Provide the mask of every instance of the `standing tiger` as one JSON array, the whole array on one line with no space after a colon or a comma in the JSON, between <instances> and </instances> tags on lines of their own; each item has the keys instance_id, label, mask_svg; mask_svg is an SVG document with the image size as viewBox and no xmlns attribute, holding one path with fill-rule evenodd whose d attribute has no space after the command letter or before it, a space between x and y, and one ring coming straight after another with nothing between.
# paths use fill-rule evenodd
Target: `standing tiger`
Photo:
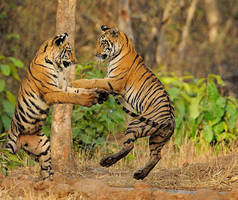
<instances>
[{"instance_id":1,"label":"standing tiger","mask_svg":"<svg viewBox=\"0 0 238 200\"><path fill-rule=\"evenodd\" d=\"M89 90L85 89L68 87L65 76L66 68L72 65L75 61L74 53L68 41L68 37L67 32L49 39L42 44L33 60L27 70L26 75L21 84L19 89L17 102L8 133L7 140L6 149L14 154L18 152L20 148L21 148L38 161L41 168L41 175L43 179L52 178L53 172L51 165L50 144L49 140L43 133L42 129L49 111L50 105L58 103L77 104L84 106L91 106L103 100L105 93L94 90Z\"/></svg>"},{"instance_id":2,"label":"standing tiger","mask_svg":"<svg viewBox=\"0 0 238 200\"><path fill-rule=\"evenodd\" d=\"M73 87L92 88L97 88L104 89L115 96L120 95L139 115L136 114L123 107L123 110L134 117L135 117L129 124L126 130L122 149L117 153L111 154L101 159L100 164L105 167L109 167L127 155L134 148L134 143L137 138L149 136L150 158L143 168L140 169L134 173L134 179L144 179L155 166L161 158L161 150L165 143L169 140L173 133L175 128L174 109L165 88L159 80L145 65L142 58L137 53L131 42L128 38L125 33L114 28L109 28L104 25L101 28L103 33L97 41L96 48L96 56L108 64L107 69L107 76L103 79L90 79L92 80L83 79L75 80L72 84ZM117 98L116 102L120 104Z\"/></svg>"}]
</instances>

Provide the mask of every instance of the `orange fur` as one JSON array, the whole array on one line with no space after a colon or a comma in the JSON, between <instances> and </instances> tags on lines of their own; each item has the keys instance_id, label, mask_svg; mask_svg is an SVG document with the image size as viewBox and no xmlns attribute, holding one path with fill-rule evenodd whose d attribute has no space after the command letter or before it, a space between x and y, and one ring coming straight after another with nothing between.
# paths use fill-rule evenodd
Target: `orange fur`
<instances>
[{"instance_id":1,"label":"orange fur","mask_svg":"<svg viewBox=\"0 0 238 200\"><path fill-rule=\"evenodd\" d=\"M42 128L48 115L50 105L57 103L76 104L84 106L91 106L98 102L99 95L96 90L89 90L81 88L77 88L69 87L66 78L66 68L71 66L75 61L74 53L68 41L68 35L65 33L49 39L42 44L33 60L27 70L26 75L22 82L18 93L18 97L14 115L13 115L10 128L8 132L8 141L6 147L11 153L17 153L20 148L22 148L37 160L39 161L41 168L41 174L43 179L52 177L53 171L51 166L50 143L48 139L43 133Z\"/></svg>"},{"instance_id":2,"label":"orange fur","mask_svg":"<svg viewBox=\"0 0 238 200\"><path fill-rule=\"evenodd\" d=\"M160 152L165 143L169 140L174 131L175 124L174 117L174 109L167 93L163 85L159 80L145 65L142 58L137 53L131 42L125 34L115 28L109 28L105 26L102 26L103 33L97 41L96 49L97 51L96 56L98 57L108 64L107 67L107 76L103 79L93 79L89 80L85 79L76 80L72 82L72 87L91 88L95 88L104 89L113 94L114 96L119 95L130 105L132 109L136 110L139 115L135 114L124 107L122 109L135 118L129 124L125 134L122 150L117 153L108 155L102 159L100 163L102 166L109 167L128 154L134 146L134 143L137 138L149 136L149 143L151 154L150 159L145 166L134 173L134 179L144 179L158 162L161 157ZM120 103L116 97L117 103Z\"/></svg>"}]
</instances>

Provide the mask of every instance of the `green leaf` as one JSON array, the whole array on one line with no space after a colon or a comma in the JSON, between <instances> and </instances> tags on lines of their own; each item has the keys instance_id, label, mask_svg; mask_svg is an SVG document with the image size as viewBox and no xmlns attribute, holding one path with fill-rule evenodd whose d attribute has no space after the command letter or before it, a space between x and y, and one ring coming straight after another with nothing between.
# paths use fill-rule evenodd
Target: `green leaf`
<instances>
[{"instance_id":1,"label":"green leaf","mask_svg":"<svg viewBox=\"0 0 238 200\"><path fill-rule=\"evenodd\" d=\"M83 142L83 143L87 144L91 144L92 142L92 138L88 135L82 134L80 137L80 138Z\"/></svg>"},{"instance_id":2,"label":"green leaf","mask_svg":"<svg viewBox=\"0 0 238 200\"><path fill-rule=\"evenodd\" d=\"M237 108L229 101L228 101L226 109L226 119L228 124L229 130L232 130L235 126L237 120L238 114Z\"/></svg>"},{"instance_id":3,"label":"green leaf","mask_svg":"<svg viewBox=\"0 0 238 200\"><path fill-rule=\"evenodd\" d=\"M213 129L216 134L219 134L223 132L226 128L227 127L225 122L223 120L222 122L216 125L215 125Z\"/></svg>"},{"instance_id":4,"label":"green leaf","mask_svg":"<svg viewBox=\"0 0 238 200\"><path fill-rule=\"evenodd\" d=\"M183 121L184 120L180 117L176 117L175 119L176 129L180 129Z\"/></svg>"},{"instance_id":5,"label":"green leaf","mask_svg":"<svg viewBox=\"0 0 238 200\"><path fill-rule=\"evenodd\" d=\"M10 66L5 64L1 64L0 66L1 72L2 70L3 75L8 76L10 75L11 71Z\"/></svg>"},{"instance_id":6,"label":"green leaf","mask_svg":"<svg viewBox=\"0 0 238 200\"><path fill-rule=\"evenodd\" d=\"M19 68L23 68L24 66L23 62L20 60L13 57L8 57L10 61L11 60L13 64Z\"/></svg>"},{"instance_id":7,"label":"green leaf","mask_svg":"<svg viewBox=\"0 0 238 200\"><path fill-rule=\"evenodd\" d=\"M207 104L204 105L205 111L205 118L207 121L211 121L213 125L220 121L222 117L223 117L225 113L225 109L226 99L223 97L217 97L215 102L208 100Z\"/></svg>"},{"instance_id":8,"label":"green leaf","mask_svg":"<svg viewBox=\"0 0 238 200\"><path fill-rule=\"evenodd\" d=\"M212 101L210 102L215 103L218 97L220 96L217 88L214 82L210 81L208 81L207 88L207 92L209 101Z\"/></svg>"},{"instance_id":9,"label":"green leaf","mask_svg":"<svg viewBox=\"0 0 238 200\"><path fill-rule=\"evenodd\" d=\"M168 91L169 95L171 99L171 101L174 101L174 99L178 98L181 93L181 92L178 88L172 87L174 88L170 88Z\"/></svg>"},{"instance_id":10,"label":"green leaf","mask_svg":"<svg viewBox=\"0 0 238 200\"><path fill-rule=\"evenodd\" d=\"M12 166L13 168L13 165L21 165L22 163L22 162L18 157L17 155L13 154L12 155L9 151L3 150L0 151L7 156L8 164L8 166Z\"/></svg>"},{"instance_id":11,"label":"green leaf","mask_svg":"<svg viewBox=\"0 0 238 200\"><path fill-rule=\"evenodd\" d=\"M105 139L102 137L100 137L96 139L95 144L100 145L106 144L105 143Z\"/></svg>"},{"instance_id":12,"label":"green leaf","mask_svg":"<svg viewBox=\"0 0 238 200\"><path fill-rule=\"evenodd\" d=\"M0 92L2 92L4 90L5 86L5 80L0 80Z\"/></svg>"},{"instance_id":13,"label":"green leaf","mask_svg":"<svg viewBox=\"0 0 238 200\"><path fill-rule=\"evenodd\" d=\"M10 91L6 91L6 93L7 99L10 100L8 101L14 105L16 104L16 98Z\"/></svg>"},{"instance_id":14,"label":"green leaf","mask_svg":"<svg viewBox=\"0 0 238 200\"><path fill-rule=\"evenodd\" d=\"M199 110L200 104L200 99L201 101L200 97L195 97L197 98L192 98L192 100L190 104L189 103L189 107L190 117L193 119L195 119L199 116L200 112L200 108Z\"/></svg>"},{"instance_id":15,"label":"green leaf","mask_svg":"<svg viewBox=\"0 0 238 200\"><path fill-rule=\"evenodd\" d=\"M137 157L132 154L130 152L127 156L127 159L130 161L137 159L135 158Z\"/></svg>"},{"instance_id":16,"label":"green leaf","mask_svg":"<svg viewBox=\"0 0 238 200\"><path fill-rule=\"evenodd\" d=\"M21 80L18 74L18 72L16 66L12 64L10 67L11 67L11 73L14 78L19 81Z\"/></svg>"},{"instance_id":17,"label":"green leaf","mask_svg":"<svg viewBox=\"0 0 238 200\"><path fill-rule=\"evenodd\" d=\"M221 76L214 74L209 74L208 78L210 79L214 79L215 78L218 84L222 86L226 85L225 84L221 77Z\"/></svg>"},{"instance_id":18,"label":"green leaf","mask_svg":"<svg viewBox=\"0 0 238 200\"><path fill-rule=\"evenodd\" d=\"M211 126L207 123L204 125L204 131L203 129L204 133L203 131L204 135L202 136L204 136L204 140L208 143L209 143L213 140L214 136L214 134Z\"/></svg>"},{"instance_id":19,"label":"green leaf","mask_svg":"<svg viewBox=\"0 0 238 200\"><path fill-rule=\"evenodd\" d=\"M2 122L5 130L7 131L9 129L11 121L10 117L9 117L5 114L4 113L1 117Z\"/></svg>"},{"instance_id":20,"label":"green leaf","mask_svg":"<svg viewBox=\"0 0 238 200\"><path fill-rule=\"evenodd\" d=\"M180 146L182 143L182 132L180 131L175 130L174 137L174 144L178 146Z\"/></svg>"},{"instance_id":21,"label":"green leaf","mask_svg":"<svg viewBox=\"0 0 238 200\"><path fill-rule=\"evenodd\" d=\"M185 100L181 98L179 99L175 102L175 104L176 110L178 114L179 117L183 118L185 115L186 111L186 107Z\"/></svg>"},{"instance_id":22,"label":"green leaf","mask_svg":"<svg viewBox=\"0 0 238 200\"><path fill-rule=\"evenodd\" d=\"M12 116L14 112L15 106L8 101L7 100L3 100L2 102L3 108L3 110L7 113L9 117L13 117Z\"/></svg>"}]
</instances>

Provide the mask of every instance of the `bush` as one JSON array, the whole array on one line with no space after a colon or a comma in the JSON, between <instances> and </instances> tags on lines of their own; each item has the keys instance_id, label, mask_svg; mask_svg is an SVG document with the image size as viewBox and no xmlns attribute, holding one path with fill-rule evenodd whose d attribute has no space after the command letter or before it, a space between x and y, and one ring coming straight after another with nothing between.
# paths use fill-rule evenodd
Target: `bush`
<instances>
[{"instance_id":1,"label":"bush","mask_svg":"<svg viewBox=\"0 0 238 200\"><path fill-rule=\"evenodd\" d=\"M217 86L224 86L224 83L219 75L210 74L207 78L197 79L191 76L178 77L174 75L159 78L168 88L168 92L175 106L176 126L174 137L174 141L175 145L179 146L183 143L183 138L187 138L194 141L197 144L198 150L204 145L216 145L216 147L224 143L228 145L233 141L237 139L238 133L238 129L236 126L236 122L238 114L238 100L229 96L224 98L219 92Z\"/></svg>"},{"instance_id":2,"label":"bush","mask_svg":"<svg viewBox=\"0 0 238 200\"><path fill-rule=\"evenodd\" d=\"M72 122L73 142L75 151L84 150L92 152L99 146L105 145L106 137L109 135L111 135L123 130L125 122L125 114L115 102L113 97L109 95L109 99L101 105L97 104L89 108L75 105L72 112ZM97 67L94 63L89 63L85 64L76 66L76 79L85 78L89 79L97 77L98 78L104 78L104 73L102 69ZM46 124L43 128L44 133L48 136L50 136L51 114L50 110L50 114L47 119Z\"/></svg>"},{"instance_id":3,"label":"bush","mask_svg":"<svg viewBox=\"0 0 238 200\"><path fill-rule=\"evenodd\" d=\"M108 135L116 133L124 129L125 119L125 114L115 102L113 97L109 95L109 99L101 105L97 104L89 108L79 106L75 106L73 110L72 121L72 126L73 134L75 149L80 148L84 148L92 150L97 146L105 144L105 140ZM84 65L78 65L76 70L77 78L85 78L89 79L97 77L98 78L102 78L105 76L103 70L99 68L93 63L89 63Z\"/></svg>"},{"instance_id":4,"label":"bush","mask_svg":"<svg viewBox=\"0 0 238 200\"><path fill-rule=\"evenodd\" d=\"M179 77L173 74L165 75L161 76L159 73L158 76L165 85L167 89L175 108L176 127L174 135L174 143L177 147L181 146L185 138L195 142L198 150L211 145L215 146L217 148L224 144L228 147L231 143L237 139L238 133L238 128L236 125L238 114L238 100L231 96L223 97L219 92L218 87L223 87L224 83L219 75L211 74L206 78L197 79L191 75ZM109 100L102 105L96 105L90 108L75 106L73 113L73 137L78 141L81 146L86 146L91 148L95 146L104 144L106 135L121 132L124 128L124 113L116 104L111 96L110 96ZM90 63L85 65L78 65L77 73L80 77L77 78L103 78L104 76L103 70L98 68L95 64Z\"/></svg>"},{"instance_id":5,"label":"bush","mask_svg":"<svg viewBox=\"0 0 238 200\"><path fill-rule=\"evenodd\" d=\"M238 128L236 125L238 114L238 102L236 98L229 96L223 97L217 88L225 85L220 76L211 74L206 78L197 79L191 75L179 77L173 74L157 74L158 77L167 89L175 108L175 116L176 126L174 136L174 144L178 147L183 144L184 139L188 139L195 142L198 150L211 145L215 146L217 148L224 144L228 147L233 142L237 139L238 133ZM80 107L82 106L74 106L72 118L72 126L74 143L74 147L77 151L82 148L92 150L99 145L105 144L105 139L107 135L113 134L121 132L125 129L125 114L115 102L112 96L110 96L108 101L101 105L95 105L90 108ZM92 63L87 64L78 65L76 69L77 78L103 78L104 74L103 70ZM48 127L45 132L50 132L50 119L47 120Z\"/></svg>"},{"instance_id":6,"label":"bush","mask_svg":"<svg viewBox=\"0 0 238 200\"><path fill-rule=\"evenodd\" d=\"M7 89L6 85L6 81L9 77L15 80L20 81L20 79L18 73L18 68L23 68L24 65L23 65L22 61L12 57L8 57L1 55L0 56L0 148L1 146L0 153L0 168L3 174L7 174L6 168L13 168L14 166L18 166L22 164L22 162L19 156L10 154L10 153L3 149L2 148L4 145L6 141L6 133L8 130L10 126L11 120L12 115L13 115L16 102L16 98L15 97L9 89Z\"/></svg>"},{"instance_id":7,"label":"bush","mask_svg":"<svg viewBox=\"0 0 238 200\"><path fill-rule=\"evenodd\" d=\"M236 124L238 113L238 100L230 96L224 97L219 92L218 87L223 86L224 83L219 76L211 74L206 78L197 79L190 75L182 77L178 77L173 74L165 75L157 74L166 87L175 106L176 127L173 139L176 146L179 147L182 145L185 138L194 141L198 150L213 144L218 150L220 146L224 144L228 147L233 142L237 139L238 131ZM97 147L104 145L108 135L112 135L121 132L125 129L125 114L115 102L113 97L109 95L109 99L101 105L95 105L90 108L79 106L74 106L72 114L72 127L74 146L75 151L84 150L89 150L92 152ZM20 80L16 69L24 67L21 61L11 57L0 56L0 76L3 77L0 81L0 134L0 140L1 147L5 140L5 133L8 129L10 124L10 120L13 113L16 100L14 96L5 86L4 78L12 77L17 80ZM76 78L104 78L104 70L93 63L88 64L78 65L76 69ZM5 157L6 153L2 150L0 154L1 169L5 170L4 166L15 165L21 163L19 159L23 156L17 157L11 156ZM50 136L51 114L51 110L43 129L47 136Z\"/></svg>"},{"instance_id":8,"label":"bush","mask_svg":"<svg viewBox=\"0 0 238 200\"><path fill-rule=\"evenodd\" d=\"M8 78L12 78L18 81L20 81L20 79L18 73L18 68L23 68L23 63L19 60L15 58L11 57L6 57L2 55L0 55L0 112L1 116L0 123L0 133L7 131L10 125L12 115L14 111L14 108L16 103L16 99L12 92L6 88L6 81L4 81Z\"/></svg>"}]
</instances>

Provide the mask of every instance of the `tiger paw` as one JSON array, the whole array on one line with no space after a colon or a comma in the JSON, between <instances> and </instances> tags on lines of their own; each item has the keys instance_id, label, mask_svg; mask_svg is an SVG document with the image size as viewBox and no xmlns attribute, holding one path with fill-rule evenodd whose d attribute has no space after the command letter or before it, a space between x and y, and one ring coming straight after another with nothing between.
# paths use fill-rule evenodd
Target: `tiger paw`
<instances>
[{"instance_id":1,"label":"tiger paw","mask_svg":"<svg viewBox=\"0 0 238 200\"><path fill-rule=\"evenodd\" d=\"M109 167L114 164L119 160L115 158L110 155L107 156L101 159L100 164L101 166L105 167Z\"/></svg>"},{"instance_id":2,"label":"tiger paw","mask_svg":"<svg viewBox=\"0 0 238 200\"><path fill-rule=\"evenodd\" d=\"M96 90L96 92L97 92L99 96L98 99L98 103L101 104L106 101L107 101L109 94L106 90Z\"/></svg>"},{"instance_id":3,"label":"tiger paw","mask_svg":"<svg viewBox=\"0 0 238 200\"><path fill-rule=\"evenodd\" d=\"M142 169L141 169L139 170L138 170L134 173L133 178L138 180L142 180L148 175L144 173Z\"/></svg>"}]
</instances>

